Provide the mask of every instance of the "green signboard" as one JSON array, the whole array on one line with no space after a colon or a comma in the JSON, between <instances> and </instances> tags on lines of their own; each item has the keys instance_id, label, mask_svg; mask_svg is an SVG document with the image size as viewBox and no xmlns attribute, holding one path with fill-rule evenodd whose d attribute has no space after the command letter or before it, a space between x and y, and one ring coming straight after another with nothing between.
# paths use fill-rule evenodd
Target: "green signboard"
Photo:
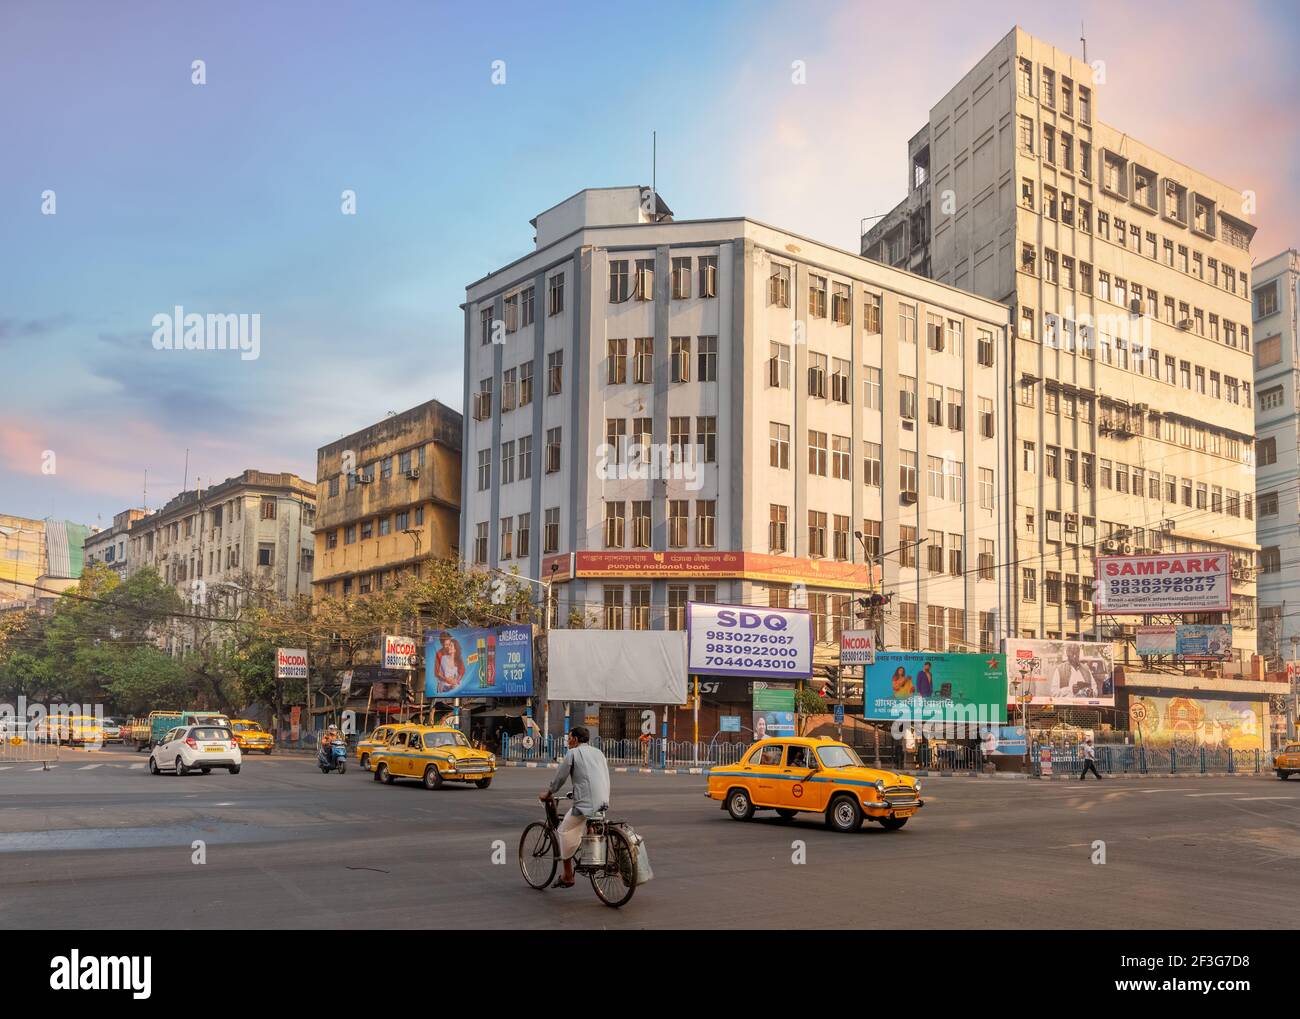
<instances>
[{"instance_id":1,"label":"green signboard","mask_svg":"<svg viewBox=\"0 0 1300 1019\"><path fill-rule=\"evenodd\" d=\"M760 688L753 691L753 710L758 711L793 711L795 707L795 690L791 688Z\"/></svg>"},{"instance_id":2,"label":"green signboard","mask_svg":"<svg viewBox=\"0 0 1300 1019\"><path fill-rule=\"evenodd\" d=\"M905 719L915 722L1006 723L1007 683L1004 654L982 654L898 652L879 652L875 664L865 668L864 717L872 719Z\"/></svg>"}]
</instances>

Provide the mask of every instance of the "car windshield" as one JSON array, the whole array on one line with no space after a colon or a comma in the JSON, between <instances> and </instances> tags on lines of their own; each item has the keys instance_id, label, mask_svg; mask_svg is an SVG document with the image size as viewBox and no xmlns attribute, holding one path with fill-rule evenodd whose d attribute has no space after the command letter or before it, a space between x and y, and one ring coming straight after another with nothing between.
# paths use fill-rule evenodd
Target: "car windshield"
<instances>
[{"instance_id":1,"label":"car windshield","mask_svg":"<svg viewBox=\"0 0 1300 1019\"><path fill-rule=\"evenodd\" d=\"M235 723L233 727L236 731L245 732L252 732L254 733L263 731L260 725L256 723L249 722L245 723Z\"/></svg>"},{"instance_id":2,"label":"car windshield","mask_svg":"<svg viewBox=\"0 0 1300 1019\"><path fill-rule=\"evenodd\" d=\"M1285 748L1285 753L1300 753L1300 744L1293 744L1289 745Z\"/></svg>"},{"instance_id":3,"label":"car windshield","mask_svg":"<svg viewBox=\"0 0 1300 1019\"><path fill-rule=\"evenodd\" d=\"M456 746L469 746L468 742L462 734L458 732L447 733L437 732L432 732L424 734L425 747Z\"/></svg>"},{"instance_id":4,"label":"car windshield","mask_svg":"<svg viewBox=\"0 0 1300 1019\"><path fill-rule=\"evenodd\" d=\"M863 763L856 753L850 747L839 745L833 745L819 748L817 752L823 766L828 769L848 767L862 767Z\"/></svg>"},{"instance_id":5,"label":"car windshield","mask_svg":"<svg viewBox=\"0 0 1300 1019\"><path fill-rule=\"evenodd\" d=\"M208 727L196 728L191 731L191 737L199 741L229 741L231 737L230 731L224 728Z\"/></svg>"}]
</instances>

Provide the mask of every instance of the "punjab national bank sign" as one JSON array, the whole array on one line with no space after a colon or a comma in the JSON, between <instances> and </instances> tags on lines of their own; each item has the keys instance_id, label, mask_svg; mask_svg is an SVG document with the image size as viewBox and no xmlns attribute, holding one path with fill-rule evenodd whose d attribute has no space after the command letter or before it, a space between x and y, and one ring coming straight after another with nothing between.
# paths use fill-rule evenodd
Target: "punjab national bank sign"
<instances>
[{"instance_id":1,"label":"punjab national bank sign","mask_svg":"<svg viewBox=\"0 0 1300 1019\"><path fill-rule=\"evenodd\" d=\"M1099 611L1112 614L1227 612L1231 610L1231 564L1229 554L1224 553L1186 553L1133 556L1097 557L1097 606Z\"/></svg>"}]
</instances>

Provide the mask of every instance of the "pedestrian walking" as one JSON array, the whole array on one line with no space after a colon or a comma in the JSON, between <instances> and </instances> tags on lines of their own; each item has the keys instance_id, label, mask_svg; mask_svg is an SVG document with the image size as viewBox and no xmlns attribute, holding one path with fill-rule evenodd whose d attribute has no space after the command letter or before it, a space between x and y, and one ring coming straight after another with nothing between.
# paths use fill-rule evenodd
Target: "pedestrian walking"
<instances>
[{"instance_id":1,"label":"pedestrian walking","mask_svg":"<svg viewBox=\"0 0 1300 1019\"><path fill-rule=\"evenodd\" d=\"M1083 745L1083 767L1080 774L1080 781L1085 780L1089 770L1099 781L1101 777L1095 765L1095 751L1091 737L1087 737Z\"/></svg>"}]
</instances>

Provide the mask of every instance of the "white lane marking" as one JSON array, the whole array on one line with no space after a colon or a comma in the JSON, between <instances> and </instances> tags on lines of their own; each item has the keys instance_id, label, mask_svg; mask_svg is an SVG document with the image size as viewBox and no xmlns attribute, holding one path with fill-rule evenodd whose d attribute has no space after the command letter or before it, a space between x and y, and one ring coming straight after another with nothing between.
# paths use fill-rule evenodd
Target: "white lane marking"
<instances>
[{"instance_id":1,"label":"white lane marking","mask_svg":"<svg viewBox=\"0 0 1300 1019\"><path fill-rule=\"evenodd\" d=\"M7 765L9 766L4 766L0 767L0 771L10 770L14 766L10 765Z\"/></svg>"},{"instance_id":2,"label":"white lane marking","mask_svg":"<svg viewBox=\"0 0 1300 1019\"><path fill-rule=\"evenodd\" d=\"M1233 796L1238 794L1234 792L1209 792L1205 793L1191 793L1185 794L1190 798L1221 796Z\"/></svg>"},{"instance_id":3,"label":"white lane marking","mask_svg":"<svg viewBox=\"0 0 1300 1019\"><path fill-rule=\"evenodd\" d=\"M1162 788L1158 789L1152 789L1140 790L1143 794L1174 792L1179 792L1183 790L1179 788Z\"/></svg>"},{"instance_id":4,"label":"white lane marking","mask_svg":"<svg viewBox=\"0 0 1300 1019\"><path fill-rule=\"evenodd\" d=\"M98 762L94 764L89 764L85 765L77 770L90 770L98 768L104 766Z\"/></svg>"},{"instance_id":5,"label":"white lane marking","mask_svg":"<svg viewBox=\"0 0 1300 1019\"><path fill-rule=\"evenodd\" d=\"M147 765L140 763L128 765L127 767L132 770L144 769Z\"/></svg>"},{"instance_id":6,"label":"white lane marking","mask_svg":"<svg viewBox=\"0 0 1300 1019\"><path fill-rule=\"evenodd\" d=\"M1239 802L1274 801L1294 801L1298 797L1286 796L1264 796L1260 797L1251 797L1239 798Z\"/></svg>"}]
</instances>

